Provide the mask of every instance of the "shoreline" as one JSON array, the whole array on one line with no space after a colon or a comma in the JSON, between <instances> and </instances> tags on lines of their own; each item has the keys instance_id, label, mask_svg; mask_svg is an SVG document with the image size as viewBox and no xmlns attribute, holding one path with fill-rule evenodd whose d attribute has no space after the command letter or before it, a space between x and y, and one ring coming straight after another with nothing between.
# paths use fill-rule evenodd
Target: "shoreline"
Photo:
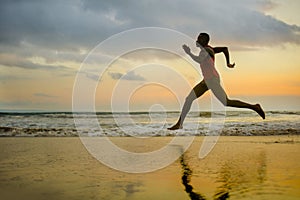
<instances>
[{"instance_id":1,"label":"shoreline","mask_svg":"<svg viewBox=\"0 0 300 200\"><path fill-rule=\"evenodd\" d=\"M95 132L89 133L89 130L84 130L84 133L79 134L76 128L67 128L69 129L61 128L31 128L9 127L0 127L0 138L3 137L83 137L87 136L92 137L170 137L179 136L177 137L186 136L196 136L194 137L206 136L207 132L204 130L182 129L171 131L166 129L168 127L161 128L156 131L154 129L150 129L147 133L147 128L145 128L145 132L139 135L131 135L136 131L132 131L126 134L122 129L118 133L114 133L115 131L106 132L106 131ZM265 136L296 135L300 135L300 129L293 128L273 129L268 128L256 129L251 130L243 127L224 127L220 135L218 136Z\"/></svg>"},{"instance_id":2,"label":"shoreline","mask_svg":"<svg viewBox=\"0 0 300 200\"><path fill-rule=\"evenodd\" d=\"M9 114L0 114L1 121L0 126L0 137L17 137L21 136L38 137L71 137L88 136L111 137L144 137L187 136L203 136L214 133L223 136L249 136L272 135L300 135L300 111L290 112L269 112L269 116L265 120L261 120L255 113L243 111L230 111L224 116L214 116L217 118L212 118L209 112L192 112L188 115L184 124L184 129L173 131L166 130L178 119L178 113L168 112L166 116L164 113L135 112L137 113L96 113L96 116L90 113L82 113L77 115L75 120L73 113L45 113L41 114L37 113L19 114L15 113ZM209 130L215 126L220 128L217 130Z\"/></svg>"},{"instance_id":3,"label":"shoreline","mask_svg":"<svg viewBox=\"0 0 300 200\"><path fill-rule=\"evenodd\" d=\"M93 137L100 137L116 138L120 137L129 138L143 138L152 137L156 138L163 137L203 137L208 136L210 135L198 134L186 134L182 133L170 132L166 131L167 133L163 135L145 135L137 136L139 135L134 136L130 135L92 135L90 136L86 135L80 136L77 134L61 134L55 135L46 133L30 134L15 133L13 132L4 133L0 131L0 138L53 138L68 138ZM224 137L258 137L279 136L300 136L300 131L296 130L294 130L287 132L276 133L275 134L273 130L268 130L267 133L257 134L250 133L246 134L236 133L225 134L223 133L219 135L215 135L217 136Z\"/></svg>"}]
</instances>

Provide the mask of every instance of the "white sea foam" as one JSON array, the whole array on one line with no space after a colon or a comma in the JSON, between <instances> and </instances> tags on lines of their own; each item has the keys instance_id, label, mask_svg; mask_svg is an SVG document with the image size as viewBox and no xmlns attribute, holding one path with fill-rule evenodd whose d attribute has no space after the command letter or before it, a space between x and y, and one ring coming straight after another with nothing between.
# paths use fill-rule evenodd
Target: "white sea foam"
<instances>
[{"instance_id":1,"label":"white sea foam","mask_svg":"<svg viewBox=\"0 0 300 200\"><path fill-rule=\"evenodd\" d=\"M206 135L209 128L209 124L212 116L210 112L193 112L189 114L185 121L183 129L175 131L168 131L166 128L175 123L180 113L176 112L158 113L137 112L133 113L96 113L96 115L91 113L83 113L57 112L55 113L0 113L0 136L78 136L77 130L74 124L74 115L78 118L83 125L81 128L84 135L89 136L123 136L140 137L169 136ZM293 134L300 134L300 112L272 111L266 113L266 120L262 120L255 112L236 111L227 111L226 116L225 123L221 133L223 135L270 135ZM90 119L96 117L99 124L92 124Z\"/></svg>"}]
</instances>

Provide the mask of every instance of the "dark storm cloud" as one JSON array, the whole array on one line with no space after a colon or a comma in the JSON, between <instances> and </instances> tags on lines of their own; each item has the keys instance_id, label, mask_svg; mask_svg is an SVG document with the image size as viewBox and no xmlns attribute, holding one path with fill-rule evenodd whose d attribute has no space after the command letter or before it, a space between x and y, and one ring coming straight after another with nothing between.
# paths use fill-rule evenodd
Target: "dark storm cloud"
<instances>
[{"instance_id":1,"label":"dark storm cloud","mask_svg":"<svg viewBox=\"0 0 300 200\"><path fill-rule=\"evenodd\" d=\"M131 28L145 26L159 26L176 29L189 34L194 37L200 31L209 31L212 35L221 40L228 40L243 44L250 46L270 45L287 42L299 44L299 26L294 25L290 25L271 16L265 15L262 11L276 6L271 1L263 0L254 1L246 0L242 1L234 0L223 1L219 0L210 1L198 0L189 0L185 1L175 0L168 0L164 1L152 0L137 1L133 0L126 1L118 0L112 0L108 1L104 0L46 1L28 0L26 1L1 1L0 14L0 45L19 45L24 41L43 47L54 49L68 49L89 48L113 34L126 29Z\"/></svg>"},{"instance_id":2,"label":"dark storm cloud","mask_svg":"<svg viewBox=\"0 0 300 200\"><path fill-rule=\"evenodd\" d=\"M143 81L146 79L140 75L135 73L134 71L131 71L129 72L125 74L124 74L117 72L114 73L112 72L108 74L110 75L112 79L119 80L119 79L133 81Z\"/></svg>"},{"instance_id":3,"label":"dark storm cloud","mask_svg":"<svg viewBox=\"0 0 300 200\"><path fill-rule=\"evenodd\" d=\"M34 93L33 95L37 97L50 98L57 98L58 96L51 95L43 93Z\"/></svg>"},{"instance_id":4,"label":"dark storm cloud","mask_svg":"<svg viewBox=\"0 0 300 200\"><path fill-rule=\"evenodd\" d=\"M2 56L0 55L1 60L0 65L2 65L6 67L17 67L25 69L34 69L51 70L68 71L74 71L70 68L62 65L52 65L36 63L29 61L31 60L23 59L22 57L18 57L12 56L8 59L5 59L5 56Z\"/></svg>"},{"instance_id":5,"label":"dark storm cloud","mask_svg":"<svg viewBox=\"0 0 300 200\"><path fill-rule=\"evenodd\" d=\"M13 66L29 69L62 70L65 66L56 66L32 63L28 60L35 55L44 58L46 62L53 63L72 61L79 63L84 59L86 53L81 54L81 50L89 51L96 45L110 36L119 32L132 28L148 26L155 26L175 29L195 38L200 31L206 31L210 33L214 43L231 45L238 49L254 49L264 46L280 45L286 43L300 44L299 33L300 29L299 25L292 25L263 13L277 5L267 0L226 0L213 0L209 1L199 0L167 0L163 1L153 0L145 0L141 1L131 0L126 1L120 0L70 0L62 1L58 0L46 1L33 0L19 1L2 0L0 4L0 55L4 59L0 60L0 65ZM9 54L22 58L14 61L7 61L5 56Z\"/></svg>"},{"instance_id":6,"label":"dark storm cloud","mask_svg":"<svg viewBox=\"0 0 300 200\"><path fill-rule=\"evenodd\" d=\"M226 0L228 1L218 0L207 1L201 0L189 0L183 1L177 0L155 1L151 0L139 1L130 0L126 1L117 0L104 2L95 0L87 0L82 3L86 10L90 10L96 13L110 11L113 15L114 19L118 20L122 20L130 23L131 27L140 26L161 26L175 29L188 34L193 37L197 35L199 31L207 31L220 41L229 41L238 44L248 46L270 46L285 43L294 43L299 44L300 40L299 35L300 27L296 25L291 25L284 22L271 16L266 15L263 11L274 8L277 5L268 0L245 0L241 1L237 0Z\"/></svg>"},{"instance_id":7,"label":"dark storm cloud","mask_svg":"<svg viewBox=\"0 0 300 200\"><path fill-rule=\"evenodd\" d=\"M82 9L80 1L40 1L31 0L27 1L1 1L0 14L0 26L2 30L0 34L0 40L1 44L10 45L19 45L25 41L29 43L43 47L48 47L54 49L76 49L82 46L85 47L95 43L94 39L102 39L110 35L114 28L114 27L106 18L102 13L96 14Z\"/></svg>"}]
</instances>

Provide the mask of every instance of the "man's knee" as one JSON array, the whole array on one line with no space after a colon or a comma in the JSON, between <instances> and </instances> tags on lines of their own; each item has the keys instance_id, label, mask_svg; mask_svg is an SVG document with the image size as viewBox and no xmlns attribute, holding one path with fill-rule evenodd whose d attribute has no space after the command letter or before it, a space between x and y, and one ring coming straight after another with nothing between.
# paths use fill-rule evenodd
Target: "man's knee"
<instances>
[{"instance_id":1,"label":"man's knee","mask_svg":"<svg viewBox=\"0 0 300 200\"><path fill-rule=\"evenodd\" d=\"M231 100L226 97L226 99L224 103L221 103L225 106L230 106L232 104L232 100Z\"/></svg>"},{"instance_id":2,"label":"man's knee","mask_svg":"<svg viewBox=\"0 0 300 200\"><path fill-rule=\"evenodd\" d=\"M193 94L191 94L187 96L185 100L187 102L192 103L196 98L197 97Z\"/></svg>"},{"instance_id":3,"label":"man's knee","mask_svg":"<svg viewBox=\"0 0 300 200\"><path fill-rule=\"evenodd\" d=\"M218 100L222 103L222 105L226 106L229 105L231 100L226 97L222 97L220 98L219 96Z\"/></svg>"}]
</instances>

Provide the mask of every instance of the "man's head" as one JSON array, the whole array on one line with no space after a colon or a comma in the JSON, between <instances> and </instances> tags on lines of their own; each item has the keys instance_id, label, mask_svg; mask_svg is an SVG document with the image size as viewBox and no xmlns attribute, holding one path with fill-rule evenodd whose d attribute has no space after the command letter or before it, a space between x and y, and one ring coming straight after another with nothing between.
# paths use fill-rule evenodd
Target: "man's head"
<instances>
[{"instance_id":1,"label":"man's head","mask_svg":"<svg viewBox=\"0 0 300 200\"><path fill-rule=\"evenodd\" d=\"M197 46L201 45L202 46L207 46L209 42L210 38L208 34L206 33L200 33L198 37L196 42Z\"/></svg>"}]
</instances>

